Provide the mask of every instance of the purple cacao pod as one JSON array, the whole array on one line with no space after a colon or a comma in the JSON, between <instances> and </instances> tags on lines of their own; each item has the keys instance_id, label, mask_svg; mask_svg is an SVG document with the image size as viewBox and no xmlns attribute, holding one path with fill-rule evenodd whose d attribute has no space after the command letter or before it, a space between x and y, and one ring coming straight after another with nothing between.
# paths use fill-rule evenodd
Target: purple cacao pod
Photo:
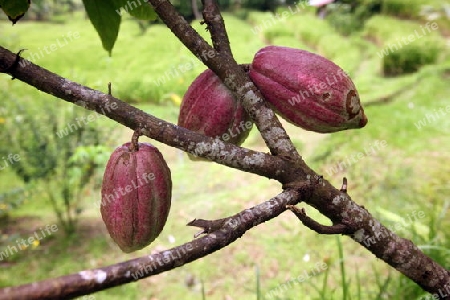
<instances>
[{"instance_id":1,"label":"purple cacao pod","mask_svg":"<svg viewBox=\"0 0 450 300\"><path fill-rule=\"evenodd\" d=\"M243 106L235 99L233 95L214 72L208 69L196 78L192 83L185 94L182 101L177 125L210 137L217 137L223 141L239 145L246 139L252 126L250 119Z\"/></svg>"},{"instance_id":2,"label":"purple cacao pod","mask_svg":"<svg viewBox=\"0 0 450 300\"><path fill-rule=\"evenodd\" d=\"M166 223L171 204L171 196L172 184L170 170L158 149L150 144L146 143L138 143L138 151L130 150L130 143L126 143L115 150L112 154L106 166L101 190L102 200L100 209L103 220L110 235L123 252L128 253L144 248L157 238Z\"/></svg>"},{"instance_id":3,"label":"purple cacao pod","mask_svg":"<svg viewBox=\"0 0 450 300\"><path fill-rule=\"evenodd\" d=\"M250 68L249 76L265 98L278 113L288 121L307 130L323 133L335 132L348 129L365 127L367 118L361 105L358 93L352 81L340 67L324 57L302 50L276 46L268 46L257 51Z\"/></svg>"}]
</instances>

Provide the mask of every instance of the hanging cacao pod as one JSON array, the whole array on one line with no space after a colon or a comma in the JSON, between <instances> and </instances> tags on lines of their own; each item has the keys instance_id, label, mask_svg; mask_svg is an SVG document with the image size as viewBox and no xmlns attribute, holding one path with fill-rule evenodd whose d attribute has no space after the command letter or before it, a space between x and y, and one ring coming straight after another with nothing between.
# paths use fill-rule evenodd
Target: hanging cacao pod
<instances>
[{"instance_id":1,"label":"hanging cacao pod","mask_svg":"<svg viewBox=\"0 0 450 300\"><path fill-rule=\"evenodd\" d=\"M166 222L171 204L171 192L172 188L171 173L162 155L157 148L147 143L137 143L138 147L131 147L131 143L126 143L113 152L106 166L101 191L102 196L101 213L103 220L110 235L121 250L127 253L141 249L147 246L159 236Z\"/></svg>"}]
</instances>

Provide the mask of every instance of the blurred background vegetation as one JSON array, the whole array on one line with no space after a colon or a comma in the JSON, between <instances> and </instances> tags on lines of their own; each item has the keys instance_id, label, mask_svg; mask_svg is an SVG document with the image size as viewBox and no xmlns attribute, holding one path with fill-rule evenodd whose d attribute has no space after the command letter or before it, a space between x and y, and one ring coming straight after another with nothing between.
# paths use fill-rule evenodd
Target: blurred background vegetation
<instances>
[{"instance_id":1,"label":"blurred background vegetation","mask_svg":"<svg viewBox=\"0 0 450 300\"><path fill-rule=\"evenodd\" d=\"M220 1L234 54L239 63L250 63L256 51L269 44L305 49L333 60L349 74L358 88L369 122L363 129L325 135L304 131L284 122L289 134L308 164L336 186L340 186L343 176L349 178L349 193L357 203L363 205L387 226L403 225L399 235L410 239L443 266L450 268L450 222L448 216L450 181L449 163L450 103L450 1L431 0L340 1L327 6L324 18L317 16L317 9L302 2L242 0ZM29 237L47 224L58 224L58 232L0 260L0 287L17 285L103 266L168 248L189 241L195 233L184 225L194 218L221 218L266 200L281 190L276 182L206 162L191 162L184 153L154 141L165 157L172 171L174 189L172 210L163 233L151 246L134 254L123 254L108 236L99 212L100 186L105 164L114 148L130 140L132 132L106 118L46 95L4 74L0 76L0 253L15 245L18 239ZM424 293L417 286L347 238L320 236L303 227L291 214L286 213L277 219L257 227L229 247L184 267L137 282L95 294L96 299L255 299L330 299L419 299ZM45 1L34 1L25 18L13 26L0 13L0 45L12 51L27 49L22 55L41 66L69 79L106 92L108 82L112 83L112 94L160 118L176 123L180 101L189 84L205 67L159 22L141 22L125 15L112 56L102 49L100 39L84 13L81 1ZM195 17L191 1L173 1L179 10L208 41L208 33ZM326 263L327 269L300 284L293 284L292 279L315 269L318 263ZM257 131L253 129L244 146L261 151L267 151ZM306 207L309 214L323 222L328 222L312 208ZM21 160L9 163L8 154L18 154ZM46 53L43 49L57 43L57 50ZM352 160L359 152L366 153L359 161ZM96 117L90 122L79 122L91 115ZM385 141L387 147L377 147L376 141ZM424 218L410 217L420 211L424 213ZM402 42L411 35L416 37L411 43ZM427 30L427 25L436 24L437 29ZM69 38L78 32L79 38Z\"/></svg>"}]
</instances>

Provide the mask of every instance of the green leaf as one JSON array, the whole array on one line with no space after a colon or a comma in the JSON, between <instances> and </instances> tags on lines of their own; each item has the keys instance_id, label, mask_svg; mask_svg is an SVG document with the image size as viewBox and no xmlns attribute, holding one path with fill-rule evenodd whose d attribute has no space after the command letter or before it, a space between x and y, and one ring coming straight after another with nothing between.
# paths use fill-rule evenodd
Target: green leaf
<instances>
[{"instance_id":1,"label":"green leaf","mask_svg":"<svg viewBox=\"0 0 450 300\"><path fill-rule=\"evenodd\" d=\"M157 15L150 4L145 0L136 0L132 1L128 0L113 0L117 13L122 14L124 10L132 16L138 19L143 20L155 20L157 17Z\"/></svg>"},{"instance_id":2,"label":"green leaf","mask_svg":"<svg viewBox=\"0 0 450 300\"><path fill-rule=\"evenodd\" d=\"M153 9L149 4L146 3L134 9L129 11L129 14L134 17L140 20L156 20L157 16L156 12Z\"/></svg>"},{"instance_id":3,"label":"green leaf","mask_svg":"<svg viewBox=\"0 0 450 300\"><path fill-rule=\"evenodd\" d=\"M98 33L102 42L103 47L110 55L118 35L121 19L121 15L116 11L115 6L112 0L103 1L89 0L83 0L84 5L88 16L91 22Z\"/></svg>"},{"instance_id":4,"label":"green leaf","mask_svg":"<svg viewBox=\"0 0 450 300\"><path fill-rule=\"evenodd\" d=\"M142 5L142 6L131 11L129 11L130 15L140 20L156 20L157 16L156 12L155 12L151 6L147 5Z\"/></svg>"},{"instance_id":5,"label":"green leaf","mask_svg":"<svg viewBox=\"0 0 450 300\"><path fill-rule=\"evenodd\" d=\"M0 0L0 6L5 13L12 22L14 25L28 10L30 5L30 1L28 0L17 0L13 1L7 0Z\"/></svg>"}]
</instances>

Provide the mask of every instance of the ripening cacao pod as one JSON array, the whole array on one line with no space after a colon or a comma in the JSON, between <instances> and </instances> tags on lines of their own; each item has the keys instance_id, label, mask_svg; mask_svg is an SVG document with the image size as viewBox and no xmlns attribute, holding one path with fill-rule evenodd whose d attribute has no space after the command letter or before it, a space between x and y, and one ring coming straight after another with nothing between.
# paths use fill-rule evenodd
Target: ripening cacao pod
<instances>
[{"instance_id":1,"label":"ripening cacao pod","mask_svg":"<svg viewBox=\"0 0 450 300\"><path fill-rule=\"evenodd\" d=\"M340 67L324 57L303 50L277 46L267 46L257 52L250 67L249 76L265 98L278 113L288 121L307 130L323 133L334 132L348 129L365 127L367 118L361 105L358 93L352 81Z\"/></svg>"},{"instance_id":2,"label":"ripening cacao pod","mask_svg":"<svg viewBox=\"0 0 450 300\"><path fill-rule=\"evenodd\" d=\"M177 125L208 136L218 138L223 141L239 145L246 139L252 126L250 119L241 103L235 99L233 95L214 72L208 69L196 78L192 83L185 94L182 101Z\"/></svg>"},{"instance_id":3,"label":"ripening cacao pod","mask_svg":"<svg viewBox=\"0 0 450 300\"><path fill-rule=\"evenodd\" d=\"M166 223L171 204L171 196L172 184L170 170L158 149L150 144L146 143L136 143L139 147L131 147L131 143L126 143L112 153L105 170L101 191L102 197L101 214L109 234L122 251L129 253L144 248L157 238Z\"/></svg>"}]
</instances>

